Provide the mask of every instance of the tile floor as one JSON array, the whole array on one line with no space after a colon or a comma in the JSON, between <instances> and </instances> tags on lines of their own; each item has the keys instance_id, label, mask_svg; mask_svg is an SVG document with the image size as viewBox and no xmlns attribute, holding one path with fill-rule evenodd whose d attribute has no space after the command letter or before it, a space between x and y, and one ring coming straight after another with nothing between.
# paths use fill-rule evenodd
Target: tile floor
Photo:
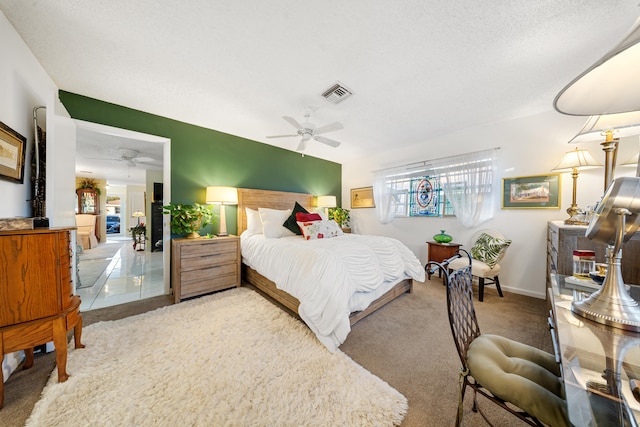
<instances>
[{"instance_id":1,"label":"tile floor","mask_svg":"<svg viewBox=\"0 0 640 427\"><path fill-rule=\"evenodd\" d=\"M81 297L81 312L120 304L161 295L164 293L163 276L163 255L161 251L151 252L148 247L146 251L137 251L133 249L131 237L107 237L107 242L102 244L116 244L122 246L112 258L105 270L93 286L76 290L76 294Z\"/></svg>"}]
</instances>

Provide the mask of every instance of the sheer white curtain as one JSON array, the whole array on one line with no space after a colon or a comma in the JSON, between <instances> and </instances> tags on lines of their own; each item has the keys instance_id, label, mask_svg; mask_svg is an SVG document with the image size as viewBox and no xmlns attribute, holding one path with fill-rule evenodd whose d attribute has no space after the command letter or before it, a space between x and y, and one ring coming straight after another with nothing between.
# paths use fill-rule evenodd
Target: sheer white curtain
<instances>
[{"instance_id":1,"label":"sheer white curtain","mask_svg":"<svg viewBox=\"0 0 640 427\"><path fill-rule=\"evenodd\" d=\"M495 172L497 160L497 149L492 149L430 161L433 172L440 180L445 195L451 204L458 220L464 228L472 228L492 218L496 209L499 190Z\"/></svg>"},{"instance_id":2,"label":"sheer white curtain","mask_svg":"<svg viewBox=\"0 0 640 427\"><path fill-rule=\"evenodd\" d=\"M388 174L386 170L382 170L374 173L373 189L377 219L380 223L385 224L392 222L395 216L396 202L391 182L388 178Z\"/></svg>"}]
</instances>

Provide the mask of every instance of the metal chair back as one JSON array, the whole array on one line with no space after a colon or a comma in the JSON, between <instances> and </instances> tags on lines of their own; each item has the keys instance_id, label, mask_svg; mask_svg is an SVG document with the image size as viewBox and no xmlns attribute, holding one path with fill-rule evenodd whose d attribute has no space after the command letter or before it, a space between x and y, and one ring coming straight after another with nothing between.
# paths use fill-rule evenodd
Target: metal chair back
<instances>
[{"instance_id":1,"label":"metal chair back","mask_svg":"<svg viewBox=\"0 0 640 427\"><path fill-rule=\"evenodd\" d=\"M480 335L480 331L474 307L473 300L471 265L472 261L470 254L465 249L460 249L453 257L440 263L431 261L426 266L433 265L432 270L440 269L445 276L447 287L447 308L450 326L455 344L464 370L467 370L466 356L469 346L474 339ZM449 272L447 266L453 260L465 256L468 258L468 265L463 268Z\"/></svg>"}]
</instances>

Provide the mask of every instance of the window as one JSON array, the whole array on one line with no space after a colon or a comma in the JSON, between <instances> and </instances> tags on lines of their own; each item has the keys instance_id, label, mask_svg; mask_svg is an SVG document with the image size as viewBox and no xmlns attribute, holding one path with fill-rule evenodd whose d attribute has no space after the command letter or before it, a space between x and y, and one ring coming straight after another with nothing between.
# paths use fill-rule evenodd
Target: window
<instances>
[{"instance_id":1,"label":"window","mask_svg":"<svg viewBox=\"0 0 640 427\"><path fill-rule=\"evenodd\" d=\"M497 191L493 172L495 167L496 153L497 149L493 149L409 165L398 168L383 170L376 173L374 188L378 218L382 223L390 222L396 217L430 216L437 217L455 215L464 227L472 227L493 217Z\"/></svg>"}]
</instances>

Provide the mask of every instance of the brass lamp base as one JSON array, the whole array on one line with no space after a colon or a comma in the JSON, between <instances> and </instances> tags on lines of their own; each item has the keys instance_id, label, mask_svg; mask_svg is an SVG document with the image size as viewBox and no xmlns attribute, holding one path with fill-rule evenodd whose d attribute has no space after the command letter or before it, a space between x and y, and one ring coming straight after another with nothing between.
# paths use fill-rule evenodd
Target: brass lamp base
<instances>
[{"instance_id":1,"label":"brass lamp base","mask_svg":"<svg viewBox=\"0 0 640 427\"><path fill-rule=\"evenodd\" d=\"M584 220L584 212L575 205L570 206L566 211L569 215L571 217L567 219L563 222L568 225L589 225L589 222Z\"/></svg>"}]
</instances>

